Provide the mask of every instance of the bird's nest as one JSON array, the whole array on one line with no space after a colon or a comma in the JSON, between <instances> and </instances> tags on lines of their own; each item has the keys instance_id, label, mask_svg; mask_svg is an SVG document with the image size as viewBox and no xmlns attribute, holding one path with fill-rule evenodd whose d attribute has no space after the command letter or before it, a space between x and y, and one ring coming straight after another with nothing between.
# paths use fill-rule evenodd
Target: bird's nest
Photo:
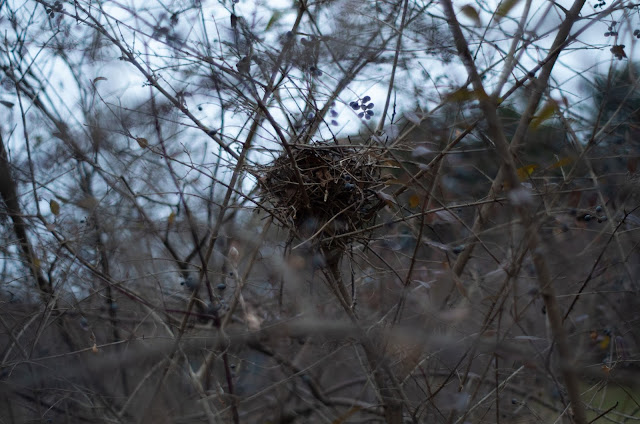
<instances>
[{"instance_id":1,"label":"bird's nest","mask_svg":"<svg viewBox=\"0 0 640 424\"><path fill-rule=\"evenodd\" d=\"M378 210L384 206L377 194L383 184L381 180L381 169L382 151L368 146L343 146L332 143L309 145L292 145L290 149L291 154L284 152L272 162L260 169L260 184L265 205L281 222L291 226L295 230L293 234L324 249L342 248L362 234Z\"/></svg>"}]
</instances>

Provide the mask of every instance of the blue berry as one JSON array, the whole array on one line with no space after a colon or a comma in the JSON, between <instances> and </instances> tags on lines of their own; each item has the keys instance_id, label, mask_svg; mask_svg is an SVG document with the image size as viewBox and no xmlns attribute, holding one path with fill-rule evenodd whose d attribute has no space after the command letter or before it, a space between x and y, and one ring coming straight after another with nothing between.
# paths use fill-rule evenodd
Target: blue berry
<instances>
[{"instance_id":1,"label":"blue berry","mask_svg":"<svg viewBox=\"0 0 640 424\"><path fill-rule=\"evenodd\" d=\"M371 100L370 96L365 96L362 100L363 103L367 103Z\"/></svg>"}]
</instances>

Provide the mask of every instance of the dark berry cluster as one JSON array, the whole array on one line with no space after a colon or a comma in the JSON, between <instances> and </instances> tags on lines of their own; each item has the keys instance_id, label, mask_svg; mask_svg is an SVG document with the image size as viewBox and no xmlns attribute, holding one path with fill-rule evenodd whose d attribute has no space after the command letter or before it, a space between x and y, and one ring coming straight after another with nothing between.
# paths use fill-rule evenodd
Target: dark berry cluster
<instances>
[{"instance_id":1,"label":"dark berry cluster","mask_svg":"<svg viewBox=\"0 0 640 424\"><path fill-rule=\"evenodd\" d=\"M608 28L608 32L605 32L604 35L606 37L613 36L617 36L618 34L618 33L615 27L617 23L616 21L612 21L611 25Z\"/></svg>"},{"instance_id":2,"label":"dark berry cluster","mask_svg":"<svg viewBox=\"0 0 640 424\"><path fill-rule=\"evenodd\" d=\"M614 45L610 50L613 55L619 60L621 60L625 58L627 58L625 51L624 52L625 45Z\"/></svg>"},{"instance_id":3,"label":"dark berry cluster","mask_svg":"<svg viewBox=\"0 0 640 424\"><path fill-rule=\"evenodd\" d=\"M579 211L573 208L568 211L571 216L575 216L577 221L581 221L588 222L595 220L599 223L605 222L609 218L604 214L604 210L602 206L599 205L594 208L594 213L590 211Z\"/></svg>"},{"instance_id":4,"label":"dark berry cluster","mask_svg":"<svg viewBox=\"0 0 640 424\"><path fill-rule=\"evenodd\" d=\"M358 118L364 118L368 120L374 115L374 111L372 109L374 108L374 104L370 102L371 98L368 96L364 96L361 100L353 101L349 104L351 108L355 111L362 110L358 114Z\"/></svg>"},{"instance_id":5,"label":"dark berry cluster","mask_svg":"<svg viewBox=\"0 0 640 424\"><path fill-rule=\"evenodd\" d=\"M334 118L337 118L338 117L338 113L334 108L336 104L333 101L332 106L332 107L329 112L332 119L331 121L331 125L335 126L339 125L338 121Z\"/></svg>"},{"instance_id":6,"label":"dark berry cluster","mask_svg":"<svg viewBox=\"0 0 640 424\"><path fill-rule=\"evenodd\" d=\"M603 0L602 1L593 5L593 8L596 9L599 7L601 8L605 6L606 4L607 3Z\"/></svg>"},{"instance_id":7,"label":"dark berry cluster","mask_svg":"<svg viewBox=\"0 0 640 424\"><path fill-rule=\"evenodd\" d=\"M310 66L309 69L310 72L312 76L319 77L320 77L324 74L323 73L321 70L314 66Z\"/></svg>"},{"instance_id":8,"label":"dark berry cluster","mask_svg":"<svg viewBox=\"0 0 640 424\"><path fill-rule=\"evenodd\" d=\"M55 1L55 2L51 7L47 7L46 12L48 14L50 18L54 18L56 12L60 12L63 10L63 6L61 2L59 1Z\"/></svg>"},{"instance_id":9,"label":"dark berry cluster","mask_svg":"<svg viewBox=\"0 0 640 424\"><path fill-rule=\"evenodd\" d=\"M636 29L635 31L634 29L633 36L635 37L639 39L640 39L640 29Z\"/></svg>"},{"instance_id":10,"label":"dark berry cluster","mask_svg":"<svg viewBox=\"0 0 640 424\"><path fill-rule=\"evenodd\" d=\"M313 77L321 77L324 73L314 64L317 64L319 53L320 41L317 37L313 36L309 36L309 38L302 38L300 41L304 48L303 54L307 59L307 63L314 63L307 68Z\"/></svg>"}]
</instances>

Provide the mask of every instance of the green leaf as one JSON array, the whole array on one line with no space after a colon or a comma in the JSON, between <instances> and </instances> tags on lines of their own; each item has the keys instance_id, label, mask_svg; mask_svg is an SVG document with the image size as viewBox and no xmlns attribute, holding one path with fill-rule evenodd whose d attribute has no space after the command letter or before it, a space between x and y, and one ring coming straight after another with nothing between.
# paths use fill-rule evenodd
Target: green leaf
<instances>
[{"instance_id":1,"label":"green leaf","mask_svg":"<svg viewBox=\"0 0 640 424\"><path fill-rule=\"evenodd\" d=\"M505 0L503 1L502 1L498 8L496 12L497 20L498 20L503 17L507 16L507 14L521 1L519 0Z\"/></svg>"},{"instance_id":2,"label":"green leaf","mask_svg":"<svg viewBox=\"0 0 640 424\"><path fill-rule=\"evenodd\" d=\"M484 90L479 92L474 90L469 90L465 88L460 89L455 91L447 95L446 100L452 102L463 102L473 100L482 100L487 98L488 96Z\"/></svg>"},{"instance_id":3,"label":"green leaf","mask_svg":"<svg viewBox=\"0 0 640 424\"><path fill-rule=\"evenodd\" d=\"M546 121L554 116L554 115L558 110L558 104L553 100L549 100L540 110L538 114L532 119L531 124L531 128L535 130L539 127Z\"/></svg>"},{"instance_id":4,"label":"green leaf","mask_svg":"<svg viewBox=\"0 0 640 424\"><path fill-rule=\"evenodd\" d=\"M469 4L467 4L460 9L462 14L473 21L476 26L481 26L481 22L480 17L478 12L474 7Z\"/></svg>"},{"instance_id":5,"label":"green leaf","mask_svg":"<svg viewBox=\"0 0 640 424\"><path fill-rule=\"evenodd\" d=\"M278 11L274 11L269 21L268 22L266 27L265 30L269 30L282 16L282 12Z\"/></svg>"},{"instance_id":6,"label":"green leaf","mask_svg":"<svg viewBox=\"0 0 640 424\"><path fill-rule=\"evenodd\" d=\"M60 212L60 206L58 202L52 199L51 201L50 199L50 209L52 213L56 216L58 216Z\"/></svg>"}]
</instances>

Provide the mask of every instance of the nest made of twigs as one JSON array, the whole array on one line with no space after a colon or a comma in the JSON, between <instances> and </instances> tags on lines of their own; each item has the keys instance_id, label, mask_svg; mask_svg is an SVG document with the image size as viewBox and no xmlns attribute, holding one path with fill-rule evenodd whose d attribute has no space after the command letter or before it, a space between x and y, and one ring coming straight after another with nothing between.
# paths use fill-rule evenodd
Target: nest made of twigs
<instances>
[{"instance_id":1,"label":"nest made of twigs","mask_svg":"<svg viewBox=\"0 0 640 424\"><path fill-rule=\"evenodd\" d=\"M312 238L324 248L329 244L345 246L359 235L348 236L349 233L364 229L383 205L376 194L383 184L380 179L382 151L369 146L344 146L333 143L323 143L310 145L290 145L290 153L284 152L271 163L261 170L260 184L263 194L263 200L270 204L272 213L278 217L281 222L292 225L299 237ZM333 238L338 235L343 235L338 239Z\"/></svg>"}]
</instances>

